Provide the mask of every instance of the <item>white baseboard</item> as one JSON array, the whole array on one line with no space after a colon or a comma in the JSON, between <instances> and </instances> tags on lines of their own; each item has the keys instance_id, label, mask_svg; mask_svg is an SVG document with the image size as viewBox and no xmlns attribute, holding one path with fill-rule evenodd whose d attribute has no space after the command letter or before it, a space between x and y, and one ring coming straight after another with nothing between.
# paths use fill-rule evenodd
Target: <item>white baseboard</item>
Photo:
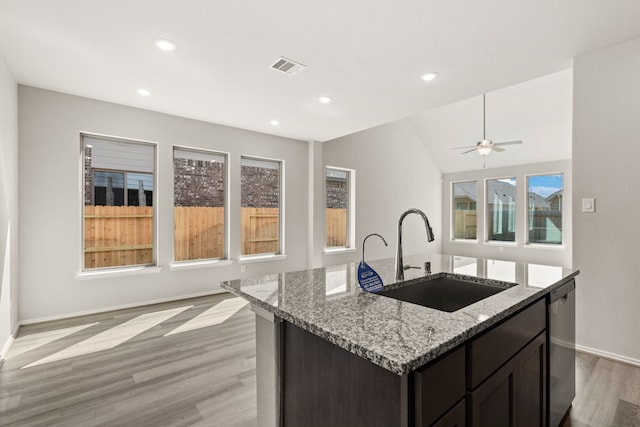
<instances>
[{"instance_id":1,"label":"white baseboard","mask_svg":"<svg viewBox=\"0 0 640 427\"><path fill-rule=\"evenodd\" d=\"M30 319L23 319L18 322L20 326L50 321L61 320L82 316L102 313L110 311L132 308L155 304L182 300L192 298L218 294L228 292L223 289L218 289L209 291L185 295L152 300L129 304L108 307L97 309L59 315Z\"/></svg>"},{"instance_id":2,"label":"white baseboard","mask_svg":"<svg viewBox=\"0 0 640 427\"><path fill-rule=\"evenodd\" d=\"M576 344L576 350L582 352L587 353L598 356L604 358L609 359L631 365L635 366L640 367L640 359L637 359L612 353L605 351L584 346Z\"/></svg>"},{"instance_id":3,"label":"white baseboard","mask_svg":"<svg viewBox=\"0 0 640 427\"><path fill-rule=\"evenodd\" d=\"M0 366L4 362L5 358L14 342L18 332L19 328L19 322L15 327L15 328L12 334L10 335L0 351Z\"/></svg>"}]
</instances>

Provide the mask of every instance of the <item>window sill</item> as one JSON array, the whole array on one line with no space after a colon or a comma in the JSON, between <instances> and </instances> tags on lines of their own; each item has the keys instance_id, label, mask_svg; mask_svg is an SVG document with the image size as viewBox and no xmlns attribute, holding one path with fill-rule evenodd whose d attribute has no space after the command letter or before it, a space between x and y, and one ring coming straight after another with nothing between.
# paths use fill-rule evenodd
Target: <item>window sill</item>
<instances>
[{"instance_id":1,"label":"window sill","mask_svg":"<svg viewBox=\"0 0 640 427\"><path fill-rule=\"evenodd\" d=\"M78 281L81 281L103 279L138 275L159 273L161 271L161 267L155 266L140 266L142 267L121 268L96 271L85 271L76 273L74 278Z\"/></svg>"},{"instance_id":2,"label":"window sill","mask_svg":"<svg viewBox=\"0 0 640 427\"><path fill-rule=\"evenodd\" d=\"M549 244L533 243L529 243L525 245L522 247L533 249L555 250L563 250L567 247L563 244Z\"/></svg>"},{"instance_id":3,"label":"window sill","mask_svg":"<svg viewBox=\"0 0 640 427\"><path fill-rule=\"evenodd\" d=\"M459 244L457 243L464 244L477 244L480 242L476 239L452 239L451 238L450 243Z\"/></svg>"},{"instance_id":4,"label":"window sill","mask_svg":"<svg viewBox=\"0 0 640 427\"><path fill-rule=\"evenodd\" d=\"M285 254L268 254L266 255L255 255L241 256L238 260L239 264L253 263L257 262L274 261L285 260L288 256Z\"/></svg>"},{"instance_id":5,"label":"window sill","mask_svg":"<svg viewBox=\"0 0 640 427\"><path fill-rule=\"evenodd\" d=\"M176 271L197 269L210 268L223 267L228 266L233 264L233 260L225 259L218 260L211 260L195 261L175 262L169 265L170 271Z\"/></svg>"},{"instance_id":6,"label":"window sill","mask_svg":"<svg viewBox=\"0 0 640 427\"><path fill-rule=\"evenodd\" d=\"M357 248L345 247L343 248L330 248L332 249L325 248L324 250L324 254L327 255L342 254L349 253L353 253L357 251Z\"/></svg>"},{"instance_id":7,"label":"window sill","mask_svg":"<svg viewBox=\"0 0 640 427\"><path fill-rule=\"evenodd\" d=\"M485 241L484 244L494 246L516 247L519 245L515 242L503 241Z\"/></svg>"}]
</instances>

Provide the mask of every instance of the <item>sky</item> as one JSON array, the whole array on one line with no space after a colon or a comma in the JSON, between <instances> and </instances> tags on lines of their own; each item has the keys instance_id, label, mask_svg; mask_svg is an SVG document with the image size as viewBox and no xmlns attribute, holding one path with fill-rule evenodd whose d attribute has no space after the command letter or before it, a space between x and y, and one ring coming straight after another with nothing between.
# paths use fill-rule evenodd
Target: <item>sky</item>
<instances>
[{"instance_id":1,"label":"sky","mask_svg":"<svg viewBox=\"0 0 640 427\"><path fill-rule=\"evenodd\" d=\"M563 188L563 174L554 174L556 175L551 175L529 176L528 178L529 192L532 192L544 197L546 197L551 194Z\"/></svg>"}]
</instances>

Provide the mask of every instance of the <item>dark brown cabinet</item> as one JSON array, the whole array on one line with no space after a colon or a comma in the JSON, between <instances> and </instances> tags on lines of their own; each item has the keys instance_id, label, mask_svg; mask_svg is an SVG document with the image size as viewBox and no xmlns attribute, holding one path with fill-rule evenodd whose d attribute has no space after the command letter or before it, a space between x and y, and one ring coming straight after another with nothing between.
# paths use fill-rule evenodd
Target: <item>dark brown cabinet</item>
<instances>
[{"instance_id":1,"label":"dark brown cabinet","mask_svg":"<svg viewBox=\"0 0 640 427\"><path fill-rule=\"evenodd\" d=\"M470 427L546 427L546 410L547 394L546 389L547 357L545 321L546 307L543 301L539 301L513 317L493 328L468 344L470 361L468 366L467 385L467 409Z\"/></svg>"},{"instance_id":2,"label":"dark brown cabinet","mask_svg":"<svg viewBox=\"0 0 640 427\"><path fill-rule=\"evenodd\" d=\"M284 426L389 427L546 427L546 391L547 365L546 302L539 300L430 363L406 375L399 376L355 355L287 322L283 324L282 363L282 417Z\"/></svg>"},{"instance_id":3,"label":"dark brown cabinet","mask_svg":"<svg viewBox=\"0 0 640 427\"><path fill-rule=\"evenodd\" d=\"M464 405L465 389L465 347L463 346L452 351L424 367L420 368L413 373L415 404L415 427L426 427L434 425L443 427L464 426L465 409Z\"/></svg>"},{"instance_id":4,"label":"dark brown cabinet","mask_svg":"<svg viewBox=\"0 0 640 427\"><path fill-rule=\"evenodd\" d=\"M539 334L478 386L477 388L470 390L467 396L471 427L546 427L546 331Z\"/></svg>"},{"instance_id":5,"label":"dark brown cabinet","mask_svg":"<svg viewBox=\"0 0 640 427\"><path fill-rule=\"evenodd\" d=\"M546 427L546 381L547 375L546 338L546 334L542 333L516 356L515 360L516 370L515 387L516 426L523 427L533 426L540 427Z\"/></svg>"},{"instance_id":6,"label":"dark brown cabinet","mask_svg":"<svg viewBox=\"0 0 640 427\"><path fill-rule=\"evenodd\" d=\"M466 421L465 401L461 400L457 405L448 412L433 425L433 427L465 427Z\"/></svg>"}]
</instances>

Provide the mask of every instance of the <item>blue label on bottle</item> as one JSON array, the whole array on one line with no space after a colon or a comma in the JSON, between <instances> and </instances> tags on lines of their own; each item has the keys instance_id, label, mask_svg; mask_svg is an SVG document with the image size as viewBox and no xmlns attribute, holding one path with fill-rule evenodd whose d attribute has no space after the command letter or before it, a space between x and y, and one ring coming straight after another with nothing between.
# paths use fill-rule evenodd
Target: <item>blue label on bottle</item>
<instances>
[{"instance_id":1,"label":"blue label on bottle","mask_svg":"<svg viewBox=\"0 0 640 427\"><path fill-rule=\"evenodd\" d=\"M380 292L383 288L383 282L381 278L377 272L367 264L365 262L361 261L358 267L358 282L361 288L368 292Z\"/></svg>"}]
</instances>

